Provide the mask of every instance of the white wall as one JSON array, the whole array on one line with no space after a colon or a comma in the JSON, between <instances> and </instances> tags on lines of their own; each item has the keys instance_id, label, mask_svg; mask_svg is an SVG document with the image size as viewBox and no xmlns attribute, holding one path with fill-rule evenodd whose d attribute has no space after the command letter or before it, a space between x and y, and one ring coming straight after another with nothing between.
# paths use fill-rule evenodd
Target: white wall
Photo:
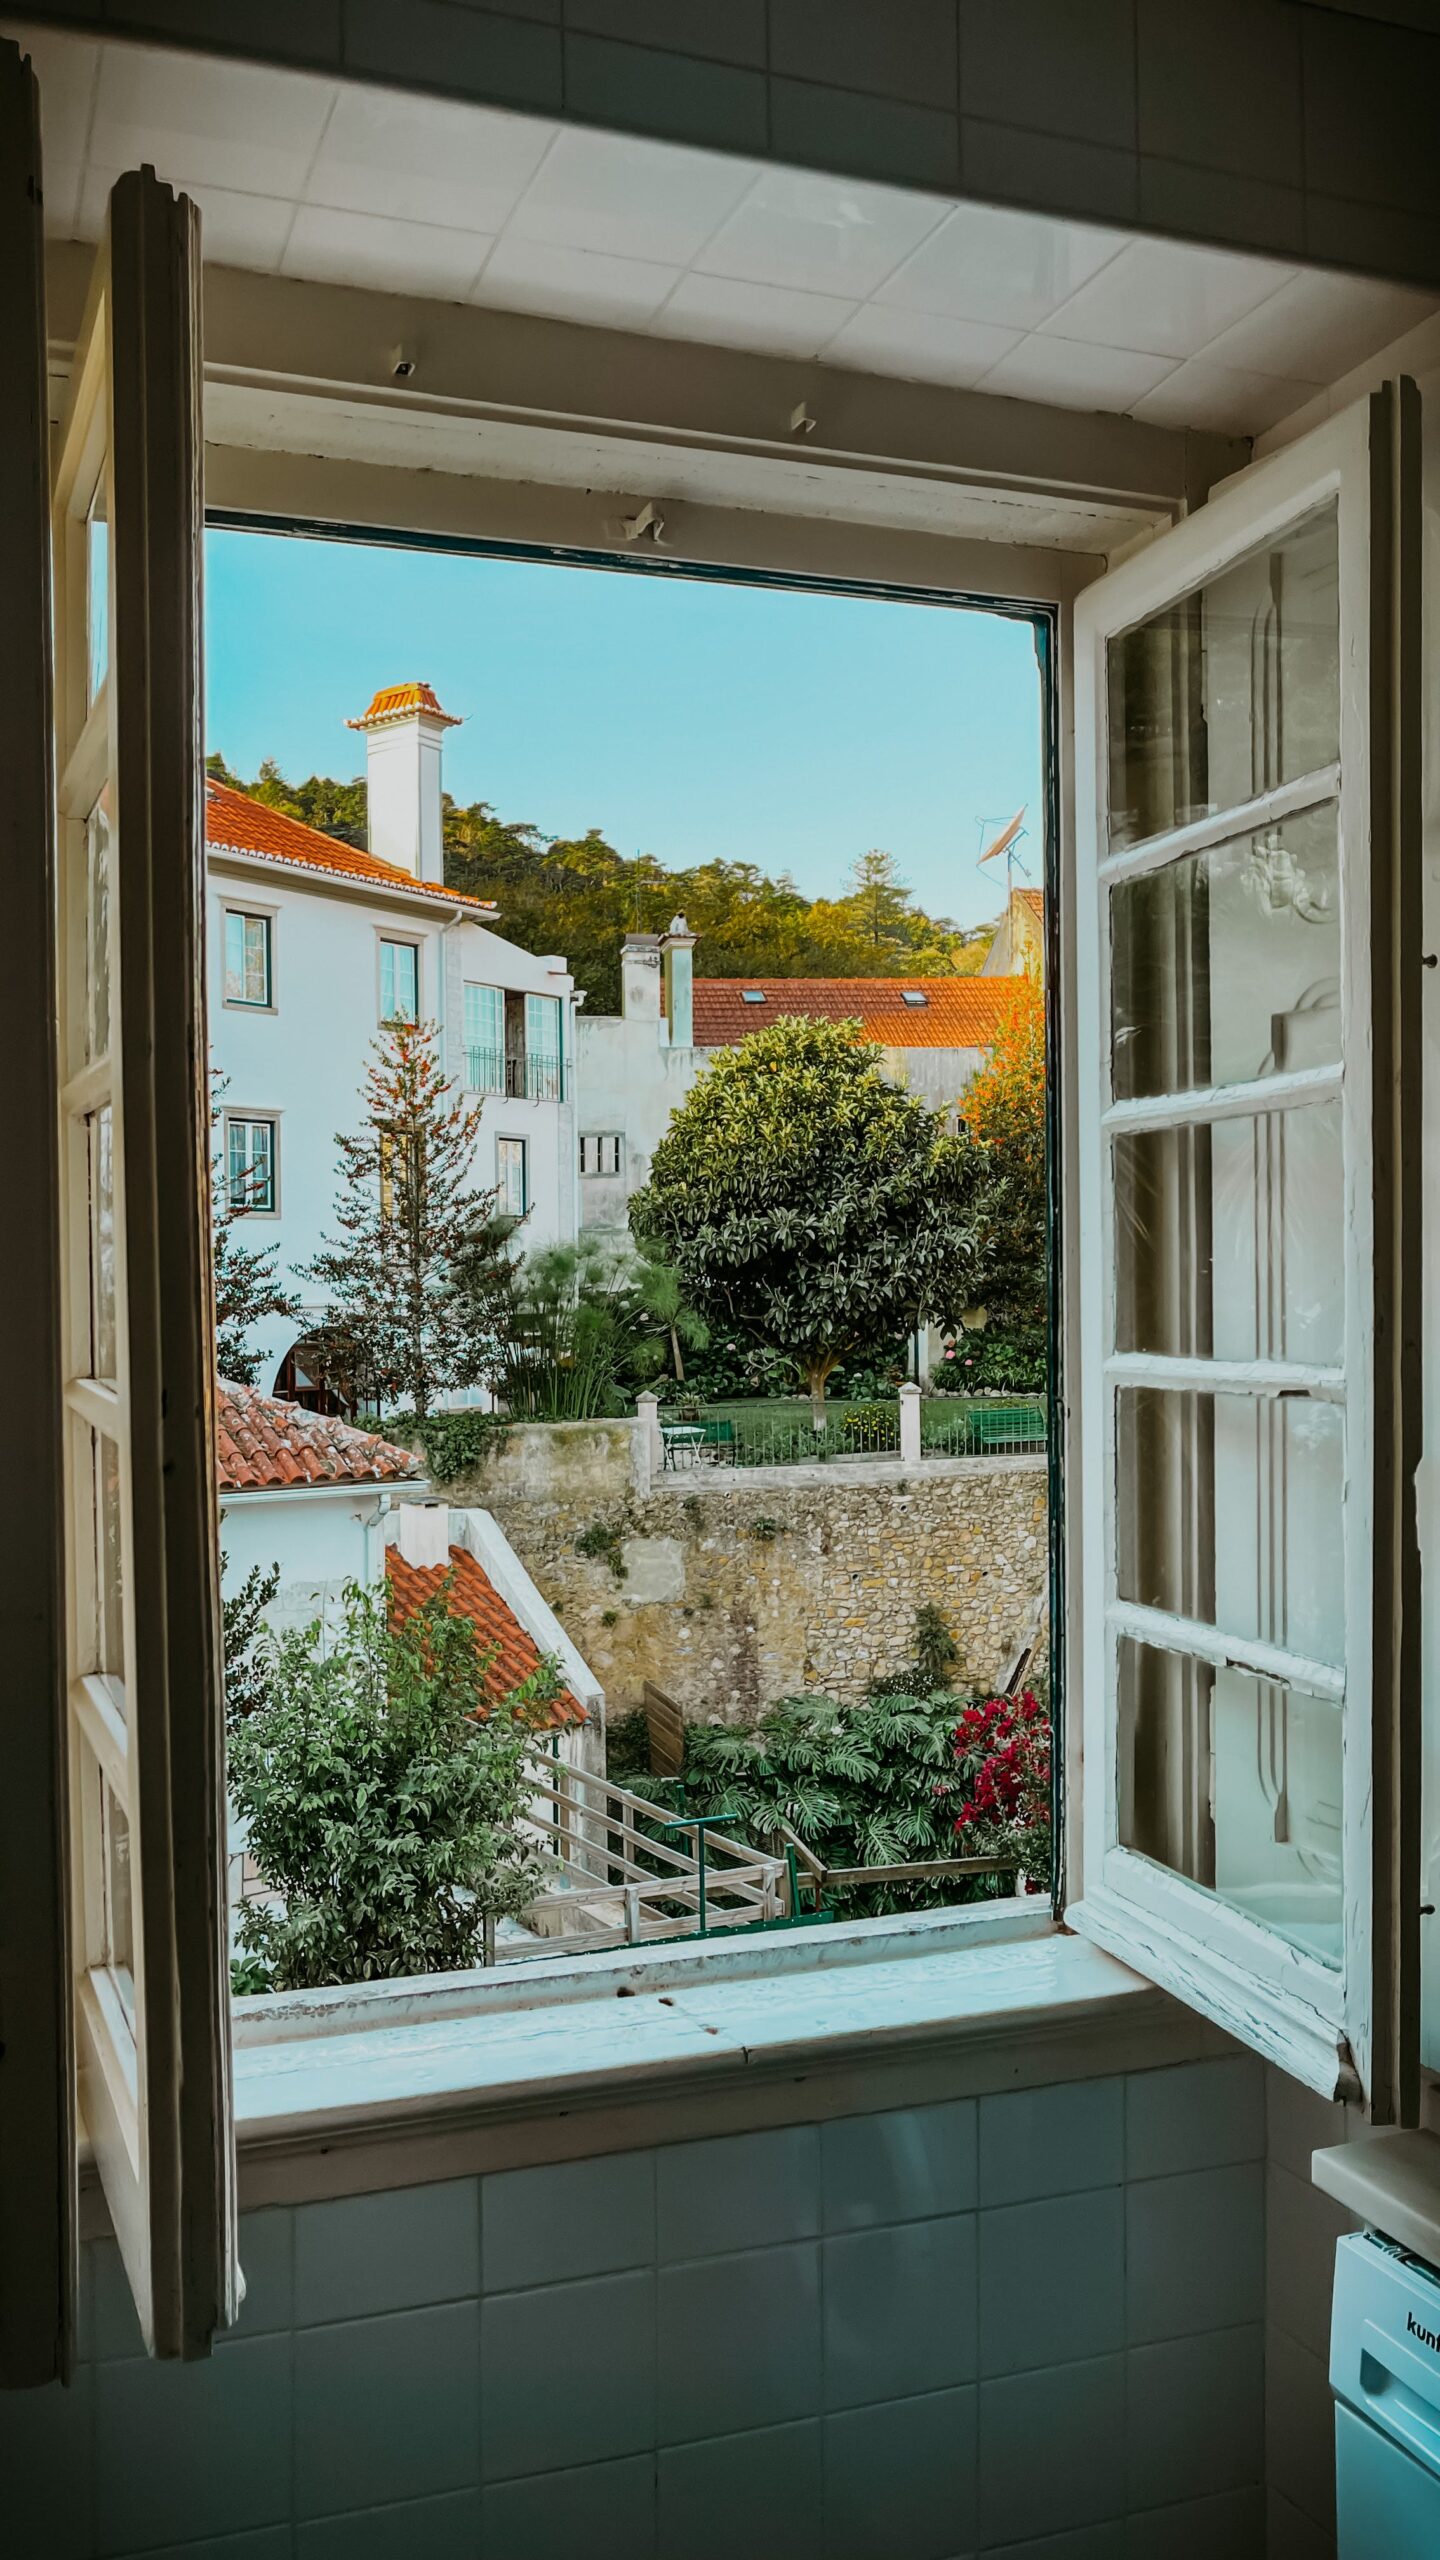
<instances>
[{"instance_id":1,"label":"white wall","mask_svg":"<svg viewBox=\"0 0 1440 2560\"><path fill-rule=\"evenodd\" d=\"M658 1019L588 1016L582 1013L576 1017L576 1136L620 1132L623 1140L620 1176L581 1176L579 1214L584 1228L625 1230L628 1199L648 1181L653 1151L712 1053L691 1048L671 1049L665 1042L665 1024Z\"/></svg>"},{"instance_id":2,"label":"white wall","mask_svg":"<svg viewBox=\"0 0 1440 2560\"><path fill-rule=\"evenodd\" d=\"M318 1616L337 1619L346 1582L370 1583L378 1576L383 1559L381 1522L391 1503L385 1487L356 1485L221 1496L221 1537L224 1596L233 1597L253 1567L266 1572L278 1564L281 1574L280 1588L264 1615L277 1632L308 1625Z\"/></svg>"},{"instance_id":3,"label":"white wall","mask_svg":"<svg viewBox=\"0 0 1440 2560\"><path fill-rule=\"evenodd\" d=\"M568 1025L571 979L551 963L470 922L452 923L455 911L438 901L383 901L298 882L286 873L212 862L210 878L211 1060L227 1081L222 1107L230 1113L275 1117L278 1123L278 1208L274 1216L256 1214L247 1224L245 1242L280 1247L280 1274L307 1307L319 1304L315 1287L299 1276L333 1226L338 1173L334 1134L358 1129L362 1116L360 1088L379 1027L378 942L383 937L419 942L421 1018L440 1023L445 1067L458 1083L463 1076L463 984L467 979L557 997ZM549 1242L573 1236L576 1222L574 1112L570 1101L485 1100L473 1178L488 1189L496 1180L496 1138L518 1136L528 1143L532 1207L526 1241ZM259 1011L224 1004L223 910L232 905L273 918L273 1010ZM273 1318L257 1330L261 1386L271 1388L280 1362L303 1327Z\"/></svg>"}]
</instances>

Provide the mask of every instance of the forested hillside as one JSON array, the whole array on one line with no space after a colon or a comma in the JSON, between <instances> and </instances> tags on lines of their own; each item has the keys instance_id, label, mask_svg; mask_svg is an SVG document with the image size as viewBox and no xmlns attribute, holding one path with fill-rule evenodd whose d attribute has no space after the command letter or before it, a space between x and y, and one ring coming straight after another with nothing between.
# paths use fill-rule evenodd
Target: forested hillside
<instances>
[{"instance_id":1,"label":"forested hillside","mask_svg":"<svg viewBox=\"0 0 1440 2560\"><path fill-rule=\"evenodd\" d=\"M594 1014L619 1011L619 947L626 930L660 931L681 911L698 937L697 966L706 977L940 975L978 970L991 941L991 928L965 934L947 919L917 909L891 855L875 849L853 861L846 891L834 899L807 899L784 873L771 877L753 862L725 859L674 869L649 856L624 857L593 827L581 839L549 839L536 825L504 821L483 801L461 808L446 794L442 805L448 885L497 902L503 935L531 951L565 954ZM220 780L349 844L365 844L365 781L317 777L291 785L268 759L254 780L246 783L213 754L208 767Z\"/></svg>"}]
</instances>

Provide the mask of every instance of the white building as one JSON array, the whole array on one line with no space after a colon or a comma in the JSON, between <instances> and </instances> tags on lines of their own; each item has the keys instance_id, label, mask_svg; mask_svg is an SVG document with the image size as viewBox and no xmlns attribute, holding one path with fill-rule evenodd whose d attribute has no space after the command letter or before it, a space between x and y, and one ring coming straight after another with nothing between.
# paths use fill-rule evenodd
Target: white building
<instances>
[{"instance_id":1,"label":"white building","mask_svg":"<svg viewBox=\"0 0 1440 2560\"><path fill-rule=\"evenodd\" d=\"M449 1580L449 1607L475 1626L485 1696L501 1699L535 1671L543 1657L555 1661L564 1686L542 1717L563 1763L603 1776L605 1693L488 1511L453 1507L433 1495L419 1458L382 1438L232 1382L220 1381L217 1397L217 1450L225 1592L233 1597L252 1569L279 1569L279 1586L263 1615L275 1631L339 1621L347 1585L387 1583L393 1612L406 1617Z\"/></svg>"},{"instance_id":2,"label":"white building","mask_svg":"<svg viewBox=\"0 0 1440 2560\"><path fill-rule=\"evenodd\" d=\"M715 1053L783 1015L860 1022L864 1036L882 1045L887 1071L934 1108L953 1108L985 1060L1025 979L1021 975L878 979L694 979L694 936L678 916L664 935L632 933L623 941L620 1016L577 1016L577 1070L580 1219L586 1229L623 1232L630 1197L647 1182L654 1149L703 1068Z\"/></svg>"},{"instance_id":3,"label":"white building","mask_svg":"<svg viewBox=\"0 0 1440 2560\"><path fill-rule=\"evenodd\" d=\"M445 1068L457 1087L483 1103L474 1179L526 1218L526 1245L570 1239L577 1229L572 978L563 958L524 952L494 930L496 909L444 886L441 823L441 746L450 718L426 684L385 688L353 726L366 736L370 849L353 849L211 778L207 786L212 1061L224 1082L218 1173L253 1221L255 1242L279 1245L279 1277L312 1316L320 1308L302 1273L334 1226L337 1132L360 1127L362 1080L383 1021L402 1014L438 1025ZM308 1394L303 1348L306 1325L271 1318L258 1332L262 1380L286 1393Z\"/></svg>"},{"instance_id":4,"label":"white building","mask_svg":"<svg viewBox=\"0 0 1440 2560\"><path fill-rule=\"evenodd\" d=\"M982 967L981 976L990 977L1022 973L1033 975L1043 985L1046 973L1046 960L1043 892L1033 887L1010 887L1006 908Z\"/></svg>"}]
</instances>

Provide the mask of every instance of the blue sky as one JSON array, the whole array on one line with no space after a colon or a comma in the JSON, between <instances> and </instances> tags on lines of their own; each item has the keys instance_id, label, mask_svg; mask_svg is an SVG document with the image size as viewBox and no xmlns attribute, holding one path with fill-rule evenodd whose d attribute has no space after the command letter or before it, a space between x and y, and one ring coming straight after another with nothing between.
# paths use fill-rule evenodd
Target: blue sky
<instances>
[{"instance_id":1,"label":"blue sky","mask_svg":"<svg viewBox=\"0 0 1440 2560\"><path fill-rule=\"evenodd\" d=\"M381 684L423 678L465 725L446 734L445 785L461 802L483 797L504 817L568 836L595 824L622 853L644 851L675 867L726 855L790 874L808 895L841 894L853 860L874 845L891 850L923 907L970 923L996 914L1005 891L992 866L977 872L982 820L992 831L1027 802L1029 880L1040 880L1041 727L1039 686L1030 626L977 612L214 530L207 538L208 745L247 779L270 754L289 777L360 772L362 742L343 727Z\"/></svg>"}]
</instances>

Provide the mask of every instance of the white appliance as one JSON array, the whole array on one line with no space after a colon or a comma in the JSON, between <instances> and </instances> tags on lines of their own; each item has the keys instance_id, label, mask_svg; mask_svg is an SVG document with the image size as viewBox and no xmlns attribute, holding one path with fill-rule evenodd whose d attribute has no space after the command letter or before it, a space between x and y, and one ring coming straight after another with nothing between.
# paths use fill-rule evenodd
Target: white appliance
<instances>
[{"instance_id":1,"label":"white appliance","mask_svg":"<svg viewBox=\"0 0 1440 2560\"><path fill-rule=\"evenodd\" d=\"M1367 2233L1346 2236L1338 2242L1332 2316L1330 2380L1336 2396L1337 2560L1436 2560L1440 2552L1440 2274L1395 2244Z\"/></svg>"}]
</instances>

